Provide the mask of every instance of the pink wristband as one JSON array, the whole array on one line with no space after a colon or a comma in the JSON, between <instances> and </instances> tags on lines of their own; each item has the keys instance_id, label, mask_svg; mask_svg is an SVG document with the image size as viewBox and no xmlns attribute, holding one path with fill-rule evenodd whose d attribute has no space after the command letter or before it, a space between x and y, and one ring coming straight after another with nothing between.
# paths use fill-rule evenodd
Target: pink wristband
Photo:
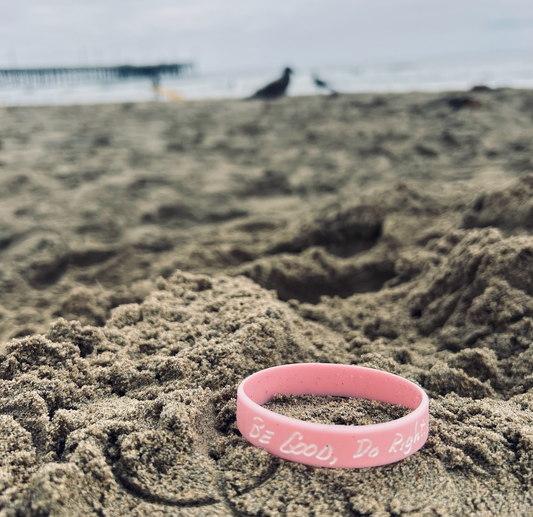
<instances>
[{"instance_id":1,"label":"pink wristband","mask_svg":"<svg viewBox=\"0 0 533 517\"><path fill-rule=\"evenodd\" d=\"M264 448L270 453L284 459L313 466L343 468L359 468L383 465L399 461L419 450L428 439L429 403L426 393L419 387L406 379L383 371L357 366L315 363L284 365L263 370L246 378L239 386L237 398L237 425L243 436L254 445ZM361 426L329 425L306 422L275 413L261 406L276 394L335 396L361 398L408 406L413 411L402 418L384 423Z\"/></svg>"}]
</instances>

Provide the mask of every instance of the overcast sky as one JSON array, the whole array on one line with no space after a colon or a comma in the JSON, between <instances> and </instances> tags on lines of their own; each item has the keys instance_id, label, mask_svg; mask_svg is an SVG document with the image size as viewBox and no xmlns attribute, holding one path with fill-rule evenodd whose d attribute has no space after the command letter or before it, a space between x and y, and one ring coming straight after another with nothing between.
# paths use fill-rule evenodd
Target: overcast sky
<instances>
[{"instance_id":1,"label":"overcast sky","mask_svg":"<svg viewBox=\"0 0 533 517\"><path fill-rule=\"evenodd\" d=\"M204 71L262 69L291 65L306 67L404 61L455 55L523 50L533 51L533 0L149 0L0 0L0 66L15 66L174 61L193 58Z\"/></svg>"}]
</instances>

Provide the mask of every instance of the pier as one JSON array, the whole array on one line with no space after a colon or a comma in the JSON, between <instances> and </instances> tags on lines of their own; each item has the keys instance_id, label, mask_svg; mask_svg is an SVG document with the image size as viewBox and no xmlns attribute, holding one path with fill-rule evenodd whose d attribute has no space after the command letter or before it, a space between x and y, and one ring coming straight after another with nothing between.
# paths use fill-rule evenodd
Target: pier
<instances>
[{"instance_id":1,"label":"pier","mask_svg":"<svg viewBox=\"0 0 533 517\"><path fill-rule=\"evenodd\" d=\"M47 85L77 84L91 82L109 82L144 78L158 84L162 76L177 76L193 70L193 63L182 63L180 64L166 64L139 66L127 65L104 67L70 67L14 69L0 69L0 87L29 87Z\"/></svg>"}]
</instances>

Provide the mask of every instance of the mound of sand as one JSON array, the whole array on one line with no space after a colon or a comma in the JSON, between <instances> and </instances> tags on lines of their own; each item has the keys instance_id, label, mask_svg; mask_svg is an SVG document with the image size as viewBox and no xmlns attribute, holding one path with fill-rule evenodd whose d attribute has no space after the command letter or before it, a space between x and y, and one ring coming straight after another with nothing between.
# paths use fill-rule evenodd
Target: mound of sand
<instances>
[{"instance_id":1,"label":"mound of sand","mask_svg":"<svg viewBox=\"0 0 533 517\"><path fill-rule=\"evenodd\" d=\"M288 511L298 515L330 515L351 513L435 513L526 514L531 502L527 488L533 480L533 397L526 391L521 373L507 368L510 358L500 359L491 347L468 348L453 356L439 358L434 343L409 338L416 333L416 323L408 324L408 310L404 310L402 338L381 337L394 325L390 319L377 325L376 301L353 298L343 303L352 307L325 308L321 324L309 322L250 280L225 277L213 278L178 273L167 281L160 279L158 289L141 304L128 304L115 309L104 328L86 327L62 319L53 324L46 336L35 336L12 342L0 367L3 395L0 399L3 455L2 504L5 515L144 515L148 513L186 515L250 515ZM322 470L284 462L245 442L235 426L236 388L242 378L267 366L302 361L321 361L359 364L386 369L418 381L431 393L431 437L422 451L397 465L363 470ZM366 403L366 421L353 418L365 409L364 403L312 400L311 406L318 421L353 424L379 421L379 408ZM381 297L382 315L393 297L395 306L407 309L410 297L389 293ZM531 367L533 347L516 353L514 360L524 368ZM295 403L287 414L309 419L309 404ZM328 331L334 313L350 331ZM515 396L507 398L499 387L514 379ZM380 408L385 419L397 417L397 411ZM354 314L354 305L361 314L348 323L346 313ZM281 412L289 400L280 400ZM440 301L441 312L450 304ZM338 336L350 333L349 341Z\"/></svg>"}]
</instances>

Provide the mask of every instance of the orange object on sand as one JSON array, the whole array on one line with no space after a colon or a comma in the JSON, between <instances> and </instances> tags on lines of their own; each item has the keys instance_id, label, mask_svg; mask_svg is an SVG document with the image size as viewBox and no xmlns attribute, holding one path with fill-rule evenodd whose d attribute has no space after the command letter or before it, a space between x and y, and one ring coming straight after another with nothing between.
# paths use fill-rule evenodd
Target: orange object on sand
<instances>
[{"instance_id":1,"label":"orange object on sand","mask_svg":"<svg viewBox=\"0 0 533 517\"><path fill-rule=\"evenodd\" d=\"M156 86L155 88L154 86L154 91L158 94L170 100L174 101L178 101L180 102L184 100L184 99L181 95L174 91L169 89L162 88L158 86Z\"/></svg>"}]
</instances>

